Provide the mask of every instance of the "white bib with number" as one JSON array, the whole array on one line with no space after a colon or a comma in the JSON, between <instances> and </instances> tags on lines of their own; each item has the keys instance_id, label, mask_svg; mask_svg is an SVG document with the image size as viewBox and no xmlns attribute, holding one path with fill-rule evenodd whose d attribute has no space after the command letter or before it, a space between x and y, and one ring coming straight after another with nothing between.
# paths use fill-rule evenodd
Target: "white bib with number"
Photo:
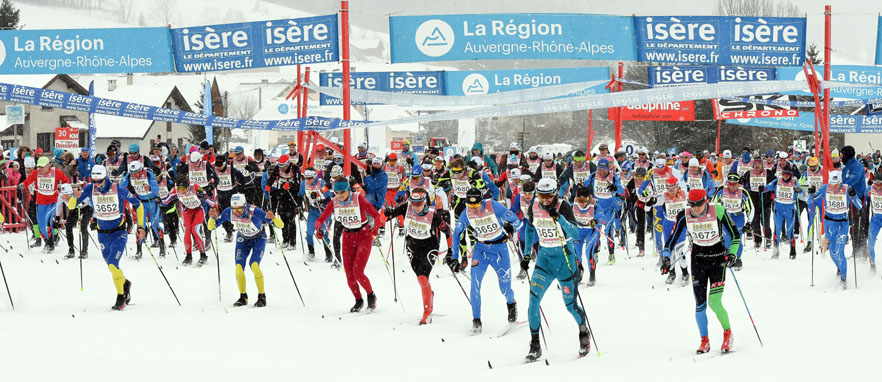
<instances>
[{"instance_id":1,"label":"white bib with number","mask_svg":"<svg viewBox=\"0 0 882 382\"><path fill-rule=\"evenodd\" d=\"M111 221L119 219L122 216L119 208L120 205L118 196L117 185L115 184L110 187L107 193L101 193L93 188L92 198L92 202L94 209L94 215L96 219L104 221Z\"/></svg>"},{"instance_id":2,"label":"white bib with number","mask_svg":"<svg viewBox=\"0 0 882 382\"><path fill-rule=\"evenodd\" d=\"M462 179L452 178L452 187L454 195L463 200L466 196L467 192L471 187L468 179Z\"/></svg>"},{"instance_id":3,"label":"white bib with number","mask_svg":"<svg viewBox=\"0 0 882 382\"><path fill-rule=\"evenodd\" d=\"M356 229L362 226L362 222L358 200L355 196L350 193L352 201L346 205L341 205L339 199L334 198L334 212L337 217L337 219L345 228Z\"/></svg>"},{"instance_id":4,"label":"white bib with number","mask_svg":"<svg viewBox=\"0 0 882 382\"><path fill-rule=\"evenodd\" d=\"M687 229L692 239L693 245L705 246L706 247L720 243L720 237L717 218L716 217L716 207L714 203L708 203L706 213L702 216L693 218L691 210L686 212L686 217Z\"/></svg>"},{"instance_id":5,"label":"white bib with number","mask_svg":"<svg viewBox=\"0 0 882 382\"><path fill-rule=\"evenodd\" d=\"M828 185L826 192L826 203L825 205L826 213L831 214L843 214L847 212L847 201L846 192L847 186L841 185L838 191L834 190Z\"/></svg>"},{"instance_id":6,"label":"white bib with number","mask_svg":"<svg viewBox=\"0 0 882 382\"><path fill-rule=\"evenodd\" d=\"M471 208L467 208L467 216L471 226L475 229L476 237L479 241L490 241L499 237L502 233L502 228L492 209L492 203L489 201L485 201L483 210L475 211Z\"/></svg>"},{"instance_id":7,"label":"white bib with number","mask_svg":"<svg viewBox=\"0 0 882 382\"><path fill-rule=\"evenodd\" d=\"M428 212L422 216L415 213L412 207L408 206L408 207L404 222L404 226L406 230L406 235L414 239L421 240L427 239L431 237L431 224L435 211L435 207L429 207Z\"/></svg>"}]
</instances>

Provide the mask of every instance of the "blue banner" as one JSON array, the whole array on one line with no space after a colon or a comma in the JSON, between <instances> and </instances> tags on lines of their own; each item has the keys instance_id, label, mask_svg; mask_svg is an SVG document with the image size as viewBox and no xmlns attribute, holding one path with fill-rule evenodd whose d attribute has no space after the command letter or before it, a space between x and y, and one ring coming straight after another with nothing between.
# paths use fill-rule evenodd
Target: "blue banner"
<instances>
[{"instance_id":1,"label":"blue banner","mask_svg":"<svg viewBox=\"0 0 882 382\"><path fill-rule=\"evenodd\" d=\"M97 130L95 121L94 117L94 113L90 112L88 117L89 121L89 149L90 155L93 159L96 154L96 141L97 137L96 134ZM94 96L94 81L91 81L88 89L90 97Z\"/></svg>"},{"instance_id":2,"label":"blue banner","mask_svg":"<svg viewBox=\"0 0 882 382\"><path fill-rule=\"evenodd\" d=\"M203 98L203 114L209 116L213 115L213 104L211 94L211 81L206 81ZM213 133L213 129L210 123L206 123L204 127L205 139L210 145L214 145Z\"/></svg>"},{"instance_id":3,"label":"blue banner","mask_svg":"<svg viewBox=\"0 0 882 382\"><path fill-rule=\"evenodd\" d=\"M266 130L299 131L314 130L331 130L358 127L371 123L367 121L354 121L320 117L311 117L296 119L267 121L259 120L243 120L207 115L179 110L163 108L79 94L5 83L0 83L0 102L12 102L85 112L164 122L198 125L210 125L215 127Z\"/></svg>"},{"instance_id":4,"label":"blue banner","mask_svg":"<svg viewBox=\"0 0 882 382\"><path fill-rule=\"evenodd\" d=\"M832 114L830 120L830 133L857 133L878 134L882 133L882 115L875 115L871 116L859 115ZM800 112L799 117L769 118L737 119L728 119L725 123L740 125L744 125L783 129L805 131L814 131L815 125L815 114L812 112Z\"/></svg>"},{"instance_id":5,"label":"blue banner","mask_svg":"<svg viewBox=\"0 0 882 382\"><path fill-rule=\"evenodd\" d=\"M676 65L674 66L648 66L648 72L649 86L654 87L661 87L700 84L709 84L723 82L760 81L771 81L776 79L776 68L766 67L734 66L691 66Z\"/></svg>"},{"instance_id":6,"label":"blue banner","mask_svg":"<svg viewBox=\"0 0 882 382\"><path fill-rule=\"evenodd\" d=\"M243 69L329 62L339 61L338 27L337 14L304 18L214 25L171 29L172 42L175 64L178 72L196 72Z\"/></svg>"},{"instance_id":7,"label":"blue banner","mask_svg":"<svg viewBox=\"0 0 882 382\"><path fill-rule=\"evenodd\" d=\"M840 65L833 65L831 68L831 81L879 85L874 87L831 87L831 97L838 98L863 99L878 98L882 98L882 67L866 66ZM782 67L777 69L777 77L782 80L796 80L805 81L805 75L802 67ZM814 67L820 79L823 79L824 65L818 65ZM804 95L811 95L806 84L806 90L787 93L787 94Z\"/></svg>"},{"instance_id":8,"label":"blue banner","mask_svg":"<svg viewBox=\"0 0 882 382\"><path fill-rule=\"evenodd\" d=\"M632 17L582 14L476 14L409 16L390 16L391 62L412 62L466 60L525 59L617 60L632 61L636 59L635 41Z\"/></svg>"},{"instance_id":9,"label":"blue banner","mask_svg":"<svg viewBox=\"0 0 882 382\"><path fill-rule=\"evenodd\" d=\"M637 35L637 52L639 61L717 65L753 65L776 66L802 66L805 55L806 18L707 16L652 16L634 18Z\"/></svg>"},{"instance_id":10,"label":"blue banner","mask_svg":"<svg viewBox=\"0 0 882 382\"><path fill-rule=\"evenodd\" d=\"M507 70L463 71L446 71L446 87L447 95L480 95L532 88L598 80L606 80L610 79L609 67L581 67L576 68L521 69ZM589 88L577 93L573 93L572 96L606 93L608 92L604 84Z\"/></svg>"},{"instance_id":11,"label":"blue banner","mask_svg":"<svg viewBox=\"0 0 882 382\"><path fill-rule=\"evenodd\" d=\"M0 49L4 54L0 56L0 74L51 74L64 73L68 74L91 73L154 73L175 72L170 50L169 28L109 28L103 29L14 30L0 30Z\"/></svg>"},{"instance_id":12,"label":"blue banner","mask_svg":"<svg viewBox=\"0 0 882 382\"><path fill-rule=\"evenodd\" d=\"M399 72L350 72L350 88L410 94L445 95L444 88L444 71L403 71ZM325 86L342 87L342 72L319 73L319 86ZM320 94L320 105L341 105L343 100L324 94ZM365 103L352 102L353 105Z\"/></svg>"}]
</instances>

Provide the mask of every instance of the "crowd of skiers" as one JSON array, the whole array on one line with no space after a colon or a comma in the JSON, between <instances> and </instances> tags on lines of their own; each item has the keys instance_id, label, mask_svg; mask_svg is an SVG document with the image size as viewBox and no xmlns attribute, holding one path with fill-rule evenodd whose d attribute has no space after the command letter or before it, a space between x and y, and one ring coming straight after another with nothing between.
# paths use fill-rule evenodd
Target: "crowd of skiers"
<instances>
[{"instance_id":1,"label":"crowd of skiers","mask_svg":"<svg viewBox=\"0 0 882 382\"><path fill-rule=\"evenodd\" d=\"M85 148L77 157L58 149L51 158L22 147L6 166L5 178L17 180L26 222L32 229L31 245L52 252L65 230L69 257L87 258L91 230L97 230L97 245L108 266L118 295L112 309L122 310L131 299L131 284L119 266L130 233L136 233L135 260L142 257L142 248L157 248L161 258L183 238L184 265L205 265L215 230L229 244L236 232L235 273L240 297L233 305L247 305L245 270L251 269L259 292L255 306L267 305L260 263L268 240L277 241L284 250L304 245L305 261L314 260L316 244L322 247L327 264L345 270L347 283L355 300L350 312L377 308L377 297L364 270L379 235L404 237L404 250L421 289L423 313L419 324L431 323L434 296L429 277L436 264L445 264L452 273L468 275L471 282L472 333L482 332L481 287L485 272L492 268L507 304L509 325L515 325L519 311L511 284L513 258L518 269L517 279L530 278L528 317L531 334L528 362L541 357L539 304L551 282L557 279L566 305L579 327L580 356L588 353L590 335L578 285L595 286L601 248L605 248L608 264L615 264L616 247L629 252L629 233L634 235L638 258L652 250L667 284L692 281L701 343L698 352L709 352L706 309L709 305L724 329L722 352L732 349L732 333L721 299L728 268L742 270L744 244L753 240L755 250L770 250L778 258L780 245L786 242L790 259L797 258L796 239L801 236L807 244L803 251L828 251L844 289L848 275L844 245L851 243L855 257L866 255L875 273L875 243L882 224L882 169L879 152L860 157L850 145L830 153L834 168L822 169L819 158L801 153L743 148L739 152L666 154L637 147L633 153L611 152L605 143L595 152L541 153L534 147L525 152L514 142L507 153L490 156L478 142L467 152L446 158L436 147L418 155L405 140L401 152L369 153L367 143L359 144L347 178L340 148L317 144L303 152L291 141L287 154L270 160L260 148L248 154L240 146L220 154L208 143L179 148L160 143L144 154L135 142L124 149L118 141L93 158Z\"/></svg>"}]
</instances>

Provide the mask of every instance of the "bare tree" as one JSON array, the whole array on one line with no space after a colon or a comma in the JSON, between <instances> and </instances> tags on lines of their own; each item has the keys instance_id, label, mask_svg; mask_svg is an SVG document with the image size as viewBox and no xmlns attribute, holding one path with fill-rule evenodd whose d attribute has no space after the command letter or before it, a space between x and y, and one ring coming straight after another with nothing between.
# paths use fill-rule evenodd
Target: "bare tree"
<instances>
[{"instance_id":1,"label":"bare tree","mask_svg":"<svg viewBox=\"0 0 882 382\"><path fill-rule=\"evenodd\" d=\"M117 0L116 14L118 19L121 23L129 23L132 16L135 3L135 0Z\"/></svg>"},{"instance_id":2,"label":"bare tree","mask_svg":"<svg viewBox=\"0 0 882 382\"><path fill-rule=\"evenodd\" d=\"M176 1L172 0L154 0L153 6L153 10L152 15L154 20L157 24L164 25L168 25L172 24L173 18L175 14L176 10Z\"/></svg>"},{"instance_id":3,"label":"bare tree","mask_svg":"<svg viewBox=\"0 0 882 382\"><path fill-rule=\"evenodd\" d=\"M247 92L247 93L229 97L228 109L229 117L233 118L246 120L252 118L258 111L258 98L253 93L255 92Z\"/></svg>"},{"instance_id":4,"label":"bare tree","mask_svg":"<svg viewBox=\"0 0 882 382\"><path fill-rule=\"evenodd\" d=\"M769 17L796 17L800 15L799 7L790 0L785 1L761 0L717 0L714 12L718 15L725 16Z\"/></svg>"}]
</instances>

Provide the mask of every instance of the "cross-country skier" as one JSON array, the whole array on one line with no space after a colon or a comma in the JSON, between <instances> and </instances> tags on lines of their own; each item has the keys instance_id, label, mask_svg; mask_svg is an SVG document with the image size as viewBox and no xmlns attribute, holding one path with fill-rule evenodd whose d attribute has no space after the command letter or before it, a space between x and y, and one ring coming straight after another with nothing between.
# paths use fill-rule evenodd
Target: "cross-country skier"
<instances>
[{"instance_id":1,"label":"cross-country skier","mask_svg":"<svg viewBox=\"0 0 882 382\"><path fill-rule=\"evenodd\" d=\"M372 310L376 308L376 296L364 271L372 248L371 241L377 230L384 222L379 214L361 194L357 194L351 191L349 180L340 176L334 180L333 188L336 195L315 222L316 235L321 241L324 236L321 227L333 212L343 227L342 242L342 259L348 285L356 301L350 312L360 312L364 306L364 302L359 286L364 289L367 294L367 307Z\"/></svg>"},{"instance_id":2,"label":"cross-country skier","mask_svg":"<svg viewBox=\"0 0 882 382\"><path fill-rule=\"evenodd\" d=\"M741 243L740 235L722 205L708 201L704 189L692 189L688 195L689 207L678 213L673 235L666 240L664 252L667 258L677 244L676 239L687 232L692 239L691 252L692 283L696 304L696 311L695 315L701 338L701 344L696 353L706 353L711 349L708 335L706 309L708 305L716 315L724 331L721 351L727 353L732 349L733 339L727 311L722 304L722 295L724 288L726 267L734 266ZM724 231L733 237L727 250L723 243Z\"/></svg>"},{"instance_id":3,"label":"cross-country skier","mask_svg":"<svg viewBox=\"0 0 882 382\"><path fill-rule=\"evenodd\" d=\"M388 219L403 215L405 216L404 228L406 232L405 241L405 250L410 261L412 269L417 276L421 291L423 306L423 315L418 324L423 325L431 322L431 315L433 311L433 303L434 293L429 282L429 276L438 257L440 233L443 232L447 237L449 249L451 242L451 235L449 225L450 217L448 211L438 209L439 206L430 206L428 200L428 193L425 189L417 187L411 190L409 200L399 204L394 208L386 207L384 211L385 215Z\"/></svg>"},{"instance_id":4,"label":"cross-country skier","mask_svg":"<svg viewBox=\"0 0 882 382\"><path fill-rule=\"evenodd\" d=\"M262 227L265 224L272 224L281 229L285 224L270 211L265 212L257 206L246 202L246 196L241 193L231 195L230 206L219 213L216 208L212 208L209 212L211 216L207 225L209 230L213 230L220 224L230 220L237 233L235 252L235 260L236 266L235 273L240 296L233 306L246 306L248 302L244 269L247 262L254 275L255 282L258 290L258 298L254 307L266 307L266 298L264 288L264 276L259 264L263 256L267 240L267 236Z\"/></svg>"},{"instance_id":5,"label":"cross-country skier","mask_svg":"<svg viewBox=\"0 0 882 382\"><path fill-rule=\"evenodd\" d=\"M595 212L595 202L591 194L591 190L579 184L575 189L575 202L573 205L573 212L578 230L578 234L574 242L576 259L579 264L579 273L578 280L582 279L582 272L584 268L582 264L582 255L584 254L589 273L588 286L594 286L596 282L596 272L597 260L595 255L597 251L599 240L599 232L596 228L598 221L594 216Z\"/></svg>"},{"instance_id":6,"label":"cross-country skier","mask_svg":"<svg viewBox=\"0 0 882 382\"><path fill-rule=\"evenodd\" d=\"M528 314L531 336L530 346L526 361L531 362L541 357L541 349L539 341L541 320L540 315L540 304L547 290L555 279L559 283L566 308L574 318L579 328L579 357L586 356L589 350L589 335L585 313L577 304L578 284L578 272L573 242L579 235L579 230L574 224L577 218L573 214L573 210L568 202L560 200L556 193L557 189L555 180L546 178L540 180L537 186L537 197L528 210L526 236L527 250L521 263L522 270L526 268L532 255L532 243L537 240L539 244L536 264L531 280Z\"/></svg>"},{"instance_id":7,"label":"cross-country skier","mask_svg":"<svg viewBox=\"0 0 882 382\"><path fill-rule=\"evenodd\" d=\"M747 192L741 184L741 180L737 172L730 172L727 177L726 184L717 191L713 198L713 202L724 206L730 218L738 231L742 232L743 228L749 224L754 217L754 210L752 202ZM737 271L742 269L742 258L743 247L739 246L736 261L733 268ZM724 241L727 246L731 243L732 237L724 232Z\"/></svg>"},{"instance_id":8,"label":"cross-country skier","mask_svg":"<svg viewBox=\"0 0 882 382\"><path fill-rule=\"evenodd\" d=\"M666 191L652 199L649 203L653 205L662 206L664 213L664 217L662 225L662 231L658 235L662 237L662 241L667 247L667 243L673 243L671 251L662 251L662 255L660 267L662 275L668 274L666 281L667 284L672 284L676 278L676 271L674 267L675 263L680 262L680 265L682 277L681 281L684 285L689 277L685 254L687 244L686 237L684 232L679 232L678 236L674 237L677 220L677 216L686 208L687 200L687 194L680 186L680 184L675 177L671 177L666 180ZM671 256L672 252L676 259L675 261Z\"/></svg>"},{"instance_id":9,"label":"cross-country skier","mask_svg":"<svg viewBox=\"0 0 882 382\"><path fill-rule=\"evenodd\" d=\"M163 203L168 204L177 199L179 202L176 208L181 213L184 225L184 242L186 255L182 265L188 265L192 264L192 251L194 242L200 253L199 266L204 265L208 258L205 252L205 241L203 240L202 229L205 218L205 211L210 208L214 207L215 203L212 199L206 196L204 192L198 184L191 183L192 179L185 174L180 174L175 181L175 188L170 191Z\"/></svg>"},{"instance_id":10,"label":"cross-country skier","mask_svg":"<svg viewBox=\"0 0 882 382\"><path fill-rule=\"evenodd\" d=\"M790 259L796 259L796 250L794 236L794 229L796 217L795 201L797 195L803 191L792 174L792 167L788 165L782 168L780 177L775 179L765 187L763 192L769 192L774 190L775 194L774 207L775 226L773 258L779 257L779 251L778 247L781 239L785 237L789 239L790 245Z\"/></svg>"},{"instance_id":11,"label":"cross-country skier","mask_svg":"<svg viewBox=\"0 0 882 382\"><path fill-rule=\"evenodd\" d=\"M149 223L149 228L152 232L154 240L158 240L162 235L162 222L158 206L158 186L152 170L145 168L141 161L132 160L128 164L127 172L123 177L119 184L123 188L128 190L135 195L140 200L144 210L145 218ZM138 240L135 257L136 261L142 258L142 242ZM160 246L160 256L165 256L165 250L164 241Z\"/></svg>"},{"instance_id":12,"label":"cross-country skier","mask_svg":"<svg viewBox=\"0 0 882 382\"><path fill-rule=\"evenodd\" d=\"M841 171L831 171L828 175L828 184L824 185L819 189L809 188L809 192L812 196L813 204L811 210L815 210L815 205L823 212L825 238L821 246L822 250L829 248L831 258L836 266L842 288L846 289L847 269L847 260L844 249L848 240L850 221L848 211L850 205L854 205L858 210L862 209L862 204L854 189L843 183ZM814 217L813 213L810 218Z\"/></svg>"},{"instance_id":13,"label":"cross-country skier","mask_svg":"<svg viewBox=\"0 0 882 382\"><path fill-rule=\"evenodd\" d=\"M522 223L512 212L494 200L485 200L480 190L476 188L468 189L464 202L467 208L462 212L457 220L453 235L452 260L449 264L452 270L457 271L461 269L459 261L460 247L462 236L467 227L473 227L477 239L472 256L471 271L471 291L470 295L473 317L472 333L477 334L482 331L481 312L481 290L482 280L488 266L493 268L498 278L500 291L506 298L509 324L515 322L517 318L517 309L513 291L511 287L511 270L509 253L506 244L509 235L520 228Z\"/></svg>"},{"instance_id":14,"label":"cross-country skier","mask_svg":"<svg viewBox=\"0 0 882 382\"><path fill-rule=\"evenodd\" d=\"M146 235L144 228L144 210L139 199L125 188L107 180L107 169L103 166L97 165L92 168L91 177L92 183L85 185L82 192L77 191L77 199L70 198L69 207L73 209L80 205L87 204L92 206L95 212L94 216L97 222L99 248L113 278L113 282L117 292L117 297L112 310L122 310L131 300L131 282L123 274L119 266L119 262L126 245L128 234L125 228L125 219L122 213L124 201L130 203L136 210L138 230L137 234L138 240L143 240Z\"/></svg>"},{"instance_id":15,"label":"cross-country skier","mask_svg":"<svg viewBox=\"0 0 882 382\"><path fill-rule=\"evenodd\" d=\"M52 167L50 160L46 157L40 157L37 163L37 170L30 173L24 181L18 186L19 190L27 189L33 184L36 190L36 223L39 227L40 235L45 243L43 250L44 254L54 251L57 233L54 231L53 222L56 211L56 204L58 201L58 190L61 184L69 184L69 179L62 170Z\"/></svg>"},{"instance_id":16,"label":"cross-country skier","mask_svg":"<svg viewBox=\"0 0 882 382\"><path fill-rule=\"evenodd\" d=\"M603 226L602 232L606 235L610 264L615 264L615 244L612 239L614 233L614 229L621 229L620 213L618 211L619 203L625 194L625 190L620 181L619 176L612 173L610 162L605 159L600 159L597 165L597 171L589 176L589 178L582 184L591 190L596 202L595 216L599 222L598 227Z\"/></svg>"},{"instance_id":17,"label":"cross-country skier","mask_svg":"<svg viewBox=\"0 0 882 382\"><path fill-rule=\"evenodd\" d=\"M879 233L882 228L882 166L876 168L872 180L873 184L868 190L868 198L870 205L870 220L868 234L869 239L868 246L870 258L870 264L872 272L876 273L875 256L875 244Z\"/></svg>"}]
</instances>

